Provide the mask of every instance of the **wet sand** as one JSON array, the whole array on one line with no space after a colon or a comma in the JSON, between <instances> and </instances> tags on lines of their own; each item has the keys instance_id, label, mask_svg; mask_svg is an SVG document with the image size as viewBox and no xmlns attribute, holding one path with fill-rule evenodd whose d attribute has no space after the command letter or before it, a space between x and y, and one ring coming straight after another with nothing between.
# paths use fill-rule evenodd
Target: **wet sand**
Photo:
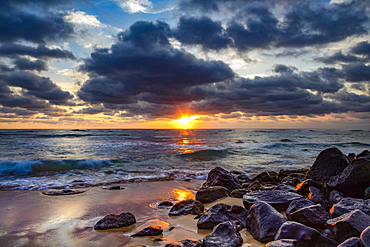
<instances>
[{"instance_id":1,"label":"wet sand","mask_svg":"<svg viewBox=\"0 0 370 247\"><path fill-rule=\"evenodd\" d=\"M167 181L121 184L122 190L109 190L98 187L86 188L86 192L80 194L51 196L42 194L41 191L0 191L0 240L1 246L94 246L164 246L169 243L189 238L201 239L212 231L208 230L198 230L196 226L197 220L194 220L195 215L168 217L169 207L164 208L156 206L163 201L178 201L194 197L195 192L204 181L194 180L192 181ZM132 226L115 230L97 231L93 229L94 224L107 214L118 214L129 211L135 215L137 223ZM150 225L161 226L164 230L163 236L147 237L129 237L133 234ZM225 198L205 205L207 208L218 203L226 203L232 205L242 205L242 198ZM247 231L243 230L241 234L244 240L244 246L265 246L254 240ZM159 237L164 241L153 241ZM170 227L175 227L172 231Z\"/></svg>"}]
</instances>

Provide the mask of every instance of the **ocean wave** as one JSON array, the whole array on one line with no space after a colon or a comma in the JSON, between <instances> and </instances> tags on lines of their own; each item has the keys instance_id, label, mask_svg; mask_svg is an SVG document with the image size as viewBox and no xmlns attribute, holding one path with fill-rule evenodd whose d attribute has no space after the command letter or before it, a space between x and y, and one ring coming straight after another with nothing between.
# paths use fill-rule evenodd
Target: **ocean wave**
<instances>
[{"instance_id":1,"label":"ocean wave","mask_svg":"<svg viewBox=\"0 0 370 247\"><path fill-rule=\"evenodd\" d=\"M73 170L77 169L82 170L86 169L99 168L111 165L116 161L112 160L95 159L87 160L57 160L45 159L43 160L36 160L14 161L7 160L0 161L0 175L33 175L44 174L50 172L60 172Z\"/></svg>"}]
</instances>

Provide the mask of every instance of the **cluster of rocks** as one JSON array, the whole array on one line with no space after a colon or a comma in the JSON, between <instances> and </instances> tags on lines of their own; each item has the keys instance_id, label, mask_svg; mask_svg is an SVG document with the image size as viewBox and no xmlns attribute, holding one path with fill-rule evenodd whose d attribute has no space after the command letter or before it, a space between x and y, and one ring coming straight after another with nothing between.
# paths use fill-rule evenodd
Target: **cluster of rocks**
<instances>
[{"instance_id":1,"label":"cluster of rocks","mask_svg":"<svg viewBox=\"0 0 370 247\"><path fill-rule=\"evenodd\" d=\"M194 239L189 239L166 245L166 247L191 246L230 246L240 246L244 243L239 230L245 229L258 241L265 243L267 247L290 246L311 246L370 247L370 151L365 151L357 155L351 154L347 156L334 147L323 151L319 154L311 168L291 171L283 170L278 173L270 171L264 172L251 179L238 172L230 172L222 168L218 167L210 171L206 181L196 194L196 200L189 199L178 203L171 208L169 215L174 216L190 214L196 215L198 229L213 229L212 233L206 236L202 240ZM230 197L242 198L244 207L219 203L205 211L204 203L209 203L221 198ZM285 210L285 217L281 212Z\"/></svg>"}]
</instances>

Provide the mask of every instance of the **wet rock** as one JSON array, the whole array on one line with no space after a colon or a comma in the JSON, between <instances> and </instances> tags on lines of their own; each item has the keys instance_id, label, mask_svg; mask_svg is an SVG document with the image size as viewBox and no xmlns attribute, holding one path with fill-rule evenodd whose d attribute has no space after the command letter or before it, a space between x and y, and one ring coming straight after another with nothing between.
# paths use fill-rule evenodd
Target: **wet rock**
<instances>
[{"instance_id":1,"label":"wet rock","mask_svg":"<svg viewBox=\"0 0 370 247\"><path fill-rule=\"evenodd\" d=\"M370 247L370 227L368 227L361 233L360 237L360 241L362 246L365 247Z\"/></svg>"},{"instance_id":2,"label":"wet rock","mask_svg":"<svg viewBox=\"0 0 370 247\"><path fill-rule=\"evenodd\" d=\"M300 183L305 179L308 169L304 168L300 169L294 170L280 170L278 174L279 182L289 184L295 187L296 185Z\"/></svg>"},{"instance_id":3,"label":"wet rock","mask_svg":"<svg viewBox=\"0 0 370 247\"><path fill-rule=\"evenodd\" d=\"M365 158L370 158L369 155L370 157L370 151L366 150L362 151L361 153L356 156L356 159Z\"/></svg>"},{"instance_id":4,"label":"wet rock","mask_svg":"<svg viewBox=\"0 0 370 247\"><path fill-rule=\"evenodd\" d=\"M337 243L333 240L323 236L315 229L296 222L290 221L286 221L288 222L283 223L275 236L275 240L286 239L293 239L297 240L297 246L308 247L316 246L325 247L336 247Z\"/></svg>"},{"instance_id":5,"label":"wet rock","mask_svg":"<svg viewBox=\"0 0 370 247\"><path fill-rule=\"evenodd\" d=\"M261 242L265 243L273 240L276 233L280 227L287 220L283 216L270 205L264 202L260 202L253 204L248 213L247 220L247 229L251 234L253 238Z\"/></svg>"},{"instance_id":6,"label":"wet rock","mask_svg":"<svg viewBox=\"0 0 370 247\"><path fill-rule=\"evenodd\" d=\"M252 190L260 190L262 187L261 183L257 180L254 181L248 185L247 189Z\"/></svg>"},{"instance_id":7,"label":"wet rock","mask_svg":"<svg viewBox=\"0 0 370 247\"><path fill-rule=\"evenodd\" d=\"M245 183L247 183L251 181L251 180L247 175L243 174L239 174L238 176L237 174L237 178L240 184Z\"/></svg>"},{"instance_id":8,"label":"wet rock","mask_svg":"<svg viewBox=\"0 0 370 247\"><path fill-rule=\"evenodd\" d=\"M237 247L242 246L243 242L243 240L239 232L237 231L236 226L233 222L225 222L216 226L211 234L207 235L203 240L204 247Z\"/></svg>"},{"instance_id":9,"label":"wet rock","mask_svg":"<svg viewBox=\"0 0 370 247\"><path fill-rule=\"evenodd\" d=\"M302 208L304 208L310 206L315 205L311 200L304 198L296 200L295 200L290 203L286 211L286 215L288 219L288 220L292 220L291 218L291 214L292 214L296 211Z\"/></svg>"},{"instance_id":10,"label":"wet rock","mask_svg":"<svg viewBox=\"0 0 370 247\"><path fill-rule=\"evenodd\" d=\"M230 197L241 198L248 192L251 190L241 189L236 189L234 190L230 193Z\"/></svg>"},{"instance_id":11,"label":"wet rock","mask_svg":"<svg viewBox=\"0 0 370 247\"><path fill-rule=\"evenodd\" d=\"M196 194L196 200L200 201L202 203L207 203L212 202L216 200L221 198L228 197L230 194L229 190L226 188L222 186L211 186L209 187L201 188Z\"/></svg>"},{"instance_id":12,"label":"wet rock","mask_svg":"<svg viewBox=\"0 0 370 247\"><path fill-rule=\"evenodd\" d=\"M366 187L368 188L365 188L364 193L364 199L367 199L365 200L370 199L370 187Z\"/></svg>"},{"instance_id":13,"label":"wet rock","mask_svg":"<svg viewBox=\"0 0 370 247\"><path fill-rule=\"evenodd\" d=\"M265 171L257 175L253 178L252 177L252 181L254 181L258 180L260 182L278 182L278 174L276 172L272 171Z\"/></svg>"},{"instance_id":14,"label":"wet rock","mask_svg":"<svg viewBox=\"0 0 370 247\"><path fill-rule=\"evenodd\" d=\"M352 237L348 239L336 247L361 247L360 243L360 239L357 237Z\"/></svg>"},{"instance_id":15,"label":"wet rock","mask_svg":"<svg viewBox=\"0 0 370 247\"><path fill-rule=\"evenodd\" d=\"M233 189L237 189L241 187L238 181L231 173L224 169L220 167L216 167L209 172L208 175L206 182L203 185L203 187L216 186L221 186L225 187L229 190L232 191Z\"/></svg>"},{"instance_id":16,"label":"wet rock","mask_svg":"<svg viewBox=\"0 0 370 247\"><path fill-rule=\"evenodd\" d=\"M338 217L327 221L329 228L333 235L335 240L339 242L342 242L351 237L360 237L361 232L370 225L370 216L366 214L360 210L355 210L351 212Z\"/></svg>"},{"instance_id":17,"label":"wet rock","mask_svg":"<svg viewBox=\"0 0 370 247\"><path fill-rule=\"evenodd\" d=\"M330 178L328 185L332 189L337 190L343 193L345 197L364 198L365 189L370 186L370 159L360 158L362 159L356 159L339 174Z\"/></svg>"},{"instance_id":18,"label":"wet rock","mask_svg":"<svg viewBox=\"0 0 370 247\"><path fill-rule=\"evenodd\" d=\"M350 161L351 162L355 159L356 155L355 153L349 153L348 156L348 158Z\"/></svg>"},{"instance_id":19,"label":"wet rock","mask_svg":"<svg viewBox=\"0 0 370 247\"><path fill-rule=\"evenodd\" d=\"M295 187L296 191L301 194L307 196L309 193L309 187L314 186L321 189L323 186L323 184L319 182L315 181L311 179L306 179Z\"/></svg>"},{"instance_id":20,"label":"wet rock","mask_svg":"<svg viewBox=\"0 0 370 247\"><path fill-rule=\"evenodd\" d=\"M320 227L324 225L329 215L327 211L319 204L315 205L313 205L299 209L290 214L290 220L292 220L314 228Z\"/></svg>"},{"instance_id":21,"label":"wet rock","mask_svg":"<svg viewBox=\"0 0 370 247\"><path fill-rule=\"evenodd\" d=\"M330 192L329 197L329 204L332 205L339 203L344 197L343 198L343 194L338 191L334 190Z\"/></svg>"},{"instance_id":22,"label":"wet rock","mask_svg":"<svg viewBox=\"0 0 370 247\"><path fill-rule=\"evenodd\" d=\"M194 239L187 239L185 240L184 240L170 244L165 245L165 247L203 247L203 243L202 240Z\"/></svg>"},{"instance_id":23,"label":"wet rock","mask_svg":"<svg viewBox=\"0 0 370 247\"><path fill-rule=\"evenodd\" d=\"M333 218L337 217L350 212L354 210L358 209L367 214L370 215L370 201L368 200L358 199L347 197L349 198L344 198L338 203L333 205L329 212L330 212L330 217Z\"/></svg>"},{"instance_id":24,"label":"wet rock","mask_svg":"<svg viewBox=\"0 0 370 247\"><path fill-rule=\"evenodd\" d=\"M137 233L132 235L132 237L151 236L161 235L163 233L163 229L161 227L157 226L150 226L146 228L145 228Z\"/></svg>"},{"instance_id":25,"label":"wet rock","mask_svg":"<svg viewBox=\"0 0 370 247\"><path fill-rule=\"evenodd\" d=\"M317 157L314 163L310 169L307 173L306 178L321 182L328 182L331 177L337 175L343 171L350 163L346 155L343 154L339 149L335 148L330 148L321 152Z\"/></svg>"},{"instance_id":26,"label":"wet rock","mask_svg":"<svg viewBox=\"0 0 370 247\"><path fill-rule=\"evenodd\" d=\"M273 190L280 190L288 192L298 193L297 192L296 190L295 187L292 186L287 184L280 184L273 188Z\"/></svg>"},{"instance_id":27,"label":"wet rock","mask_svg":"<svg viewBox=\"0 0 370 247\"><path fill-rule=\"evenodd\" d=\"M165 201L161 202L157 205L160 207L169 207L174 205L173 202L169 201Z\"/></svg>"},{"instance_id":28,"label":"wet rock","mask_svg":"<svg viewBox=\"0 0 370 247\"><path fill-rule=\"evenodd\" d=\"M246 193L243 197L243 203L246 209L248 209L255 203L262 201L267 203L274 207L276 209L280 211L282 210L286 210L289 204L294 200L300 199L304 197L295 193L282 191L278 190L268 190L266 191L254 191Z\"/></svg>"},{"instance_id":29,"label":"wet rock","mask_svg":"<svg viewBox=\"0 0 370 247\"><path fill-rule=\"evenodd\" d=\"M78 194L86 192L86 190L70 189L64 189L60 190L46 190L42 191L42 194L47 195L55 196L56 195L69 195Z\"/></svg>"},{"instance_id":30,"label":"wet rock","mask_svg":"<svg viewBox=\"0 0 370 247\"><path fill-rule=\"evenodd\" d=\"M191 214L198 215L202 214L204 210L204 205L200 202L196 200L191 199L187 199L176 204L172 207L169 213L170 216L175 216Z\"/></svg>"},{"instance_id":31,"label":"wet rock","mask_svg":"<svg viewBox=\"0 0 370 247\"><path fill-rule=\"evenodd\" d=\"M309 199L315 203L317 204L321 204L324 208L330 209L329 204L325 196L320 189L317 188L313 186L310 186L309 189L308 199Z\"/></svg>"},{"instance_id":32,"label":"wet rock","mask_svg":"<svg viewBox=\"0 0 370 247\"><path fill-rule=\"evenodd\" d=\"M217 204L209 208L207 212L201 215L196 226L200 229L211 229L218 224L223 222L230 221L234 222L239 229L246 228L246 220L248 215L248 211L243 208L243 207L235 205L231 206L226 204Z\"/></svg>"},{"instance_id":33,"label":"wet rock","mask_svg":"<svg viewBox=\"0 0 370 247\"><path fill-rule=\"evenodd\" d=\"M108 229L125 227L133 224L137 222L134 215L130 213L126 212L128 213L123 213L119 215L110 214L106 216L95 224L94 227L95 230L103 230Z\"/></svg>"},{"instance_id":34,"label":"wet rock","mask_svg":"<svg viewBox=\"0 0 370 247\"><path fill-rule=\"evenodd\" d=\"M294 247L299 246L296 244L298 244L297 240L291 239L282 239L278 240L272 241L266 244L265 247Z\"/></svg>"}]
</instances>

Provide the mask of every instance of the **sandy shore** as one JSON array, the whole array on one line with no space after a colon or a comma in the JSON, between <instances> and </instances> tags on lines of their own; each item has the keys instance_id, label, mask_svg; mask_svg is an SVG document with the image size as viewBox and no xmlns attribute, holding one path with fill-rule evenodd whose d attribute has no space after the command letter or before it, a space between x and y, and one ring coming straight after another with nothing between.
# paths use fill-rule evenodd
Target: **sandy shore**
<instances>
[{"instance_id":1,"label":"sandy shore","mask_svg":"<svg viewBox=\"0 0 370 247\"><path fill-rule=\"evenodd\" d=\"M168 243L189 238L201 239L212 231L204 230L198 230L193 215L173 217L168 216L169 208L159 208L157 204L165 200L176 201L194 197L195 192L200 186L203 181L195 180L191 181L167 181L121 184L122 190L109 190L98 187L87 188L83 194L51 196L45 195L38 191L0 191L0 240L1 246L112 246L163 246ZM123 212L130 212L134 214L138 223L125 229L98 231L93 229L94 224L107 214L119 214ZM161 226L164 230L163 235L154 237L128 237L132 234L150 225ZM241 233L244 240L244 246L265 246L254 240L245 229ZM206 208L221 202L233 205L242 205L242 199L234 198L225 198L209 204L205 204ZM163 241L155 242L154 238L162 238ZM171 226L176 228L170 231Z\"/></svg>"}]
</instances>

